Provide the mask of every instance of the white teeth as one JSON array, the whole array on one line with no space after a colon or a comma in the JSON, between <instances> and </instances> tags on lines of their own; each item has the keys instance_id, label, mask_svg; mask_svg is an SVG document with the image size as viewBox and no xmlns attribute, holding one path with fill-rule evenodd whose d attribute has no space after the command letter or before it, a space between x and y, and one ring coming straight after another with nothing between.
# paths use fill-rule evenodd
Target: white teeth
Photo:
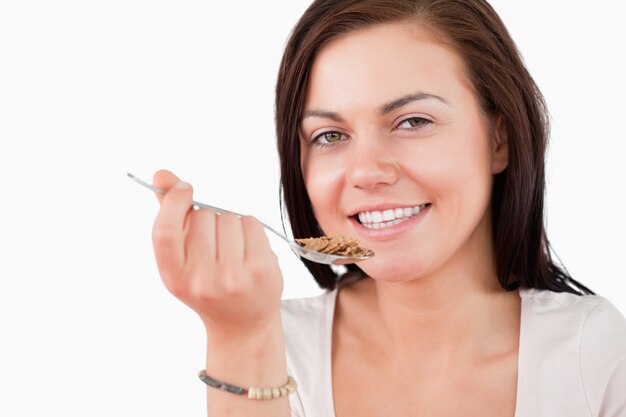
<instances>
[{"instance_id":1,"label":"white teeth","mask_svg":"<svg viewBox=\"0 0 626 417\"><path fill-rule=\"evenodd\" d=\"M420 213L420 211L427 207L427 203L419 206L401 208L389 209L384 211L358 212L358 218L361 224L373 228L379 228L394 225L406 220L411 217Z\"/></svg>"},{"instance_id":2,"label":"white teeth","mask_svg":"<svg viewBox=\"0 0 626 417\"><path fill-rule=\"evenodd\" d=\"M383 220L386 221L390 221L395 219L395 214L394 210L390 210L385 210L382 214Z\"/></svg>"},{"instance_id":3,"label":"white teeth","mask_svg":"<svg viewBox=\"0 0 626 417\"><path fill-rule=\"evenodd\" d=\"M378 223L366 223L362 224L367 228L374 229L380 229L396 225L403 222L407 221L409 218L403 218L401 219L396 219L391 221Z\"/></svg>"}]
</instances>

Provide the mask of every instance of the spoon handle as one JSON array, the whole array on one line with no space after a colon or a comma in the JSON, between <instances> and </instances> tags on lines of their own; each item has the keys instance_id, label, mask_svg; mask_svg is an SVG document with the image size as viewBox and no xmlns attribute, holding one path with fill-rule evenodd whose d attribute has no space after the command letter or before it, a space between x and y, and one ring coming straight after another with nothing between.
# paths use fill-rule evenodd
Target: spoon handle
<instances>
[{"instance_id":1,"label":"spoon handle","mask_svg":"<svg viewBox=\"0 0 626 417\"><path fill-rule=\"evenodd\" d=\"M210 209L219 213L230 213L240 217L244 215L232 211L217 207L193 200L192 201L192 206L202 208ZM154 186L146 182L141 179L130 173L127 173L127 176L135 181L140 184L156 193L165 194L166 191L160 188ZM287 239L284 235L265 223L261 222L264 227L291 245L293 243Z\"/></svg>"}]
</instances>

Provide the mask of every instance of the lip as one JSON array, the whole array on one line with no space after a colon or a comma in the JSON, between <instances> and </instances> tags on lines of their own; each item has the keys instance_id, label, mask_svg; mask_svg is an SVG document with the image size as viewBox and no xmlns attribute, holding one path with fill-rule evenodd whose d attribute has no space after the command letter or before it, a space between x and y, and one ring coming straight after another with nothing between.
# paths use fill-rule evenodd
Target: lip
<instances>
[{"instance_id":1,"label":"lip","mask_svg":"<svg viewBox=\"0 0 626 417\"><path fill-rule=\"evenodd\" d=\"M356 209L349 214L350 217L356 216L361 212L366 212L379 211L381 212L389 209L402 208L421 206L421 205L428 204L427 202L422 202L424 203L414 204L410 203L406 204L400 203L387 203L376 205L372 205L362 206Z\"/></svg>"},{"instance_id":2,"label":"lip","mask_svg":"<svg viewBox=\"0 0 626 417\"><path fill-rule=\"evenodd\" d=\"M419 224L428 213L433 205L429 205L417 215L411 217L407 220L395 225L381 229L369 229L364 226L357 220L355 216L351 216L350 219L356 232L361 238L369 240L379 240L381 241L394 239L403 233ZM402 206L389 206L389 208L396 207L404 207ZM367 212L371 210L363 210Z\"/></svg>"}]
</instances>

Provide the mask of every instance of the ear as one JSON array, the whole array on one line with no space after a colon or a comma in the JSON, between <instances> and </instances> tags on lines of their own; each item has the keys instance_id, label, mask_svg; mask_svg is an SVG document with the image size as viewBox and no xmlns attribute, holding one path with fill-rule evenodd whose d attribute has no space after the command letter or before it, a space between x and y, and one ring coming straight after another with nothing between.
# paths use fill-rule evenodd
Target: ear
<instances>
[{"instance_id":1,"label":"ear","mask_svg":"<svg viewBox=\"0 0 626 417\"><path fill-rule=\"evenodd\" d=\"M491 145L491 170L493 175L498 174L505 170L508 165L508 138L505 120L501 115L498 115L495 120L493 133L494 133Z\"/></svg>"}]
</instances>

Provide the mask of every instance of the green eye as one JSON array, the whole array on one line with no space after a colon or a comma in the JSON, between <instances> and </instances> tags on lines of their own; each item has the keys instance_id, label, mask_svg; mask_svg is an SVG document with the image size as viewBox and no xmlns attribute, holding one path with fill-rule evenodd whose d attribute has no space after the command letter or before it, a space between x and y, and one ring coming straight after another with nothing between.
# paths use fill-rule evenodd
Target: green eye
<instances>
[{"instance_id":1,"label":"green eye","mask_svg":"<svg viewBox=\"0 0 626 417\"><path fill-rule=\"evenodd\" d=\"M346 135L336 131L327 131L320 134L313 138L311 142L311 146L324 147L331 146L346 139Z\"/></svg>"},{"instance_id":2,"label":"green eye","mask_svg":"<svg viewBox=\"0 0 626 417\"><path fill-rule=\"evenodd\" d=\"M341 140L342 136L343 136L341 133L337 132L327 132L320 135L326 142L331 143Z\"/></svg>"}]
</instances>

